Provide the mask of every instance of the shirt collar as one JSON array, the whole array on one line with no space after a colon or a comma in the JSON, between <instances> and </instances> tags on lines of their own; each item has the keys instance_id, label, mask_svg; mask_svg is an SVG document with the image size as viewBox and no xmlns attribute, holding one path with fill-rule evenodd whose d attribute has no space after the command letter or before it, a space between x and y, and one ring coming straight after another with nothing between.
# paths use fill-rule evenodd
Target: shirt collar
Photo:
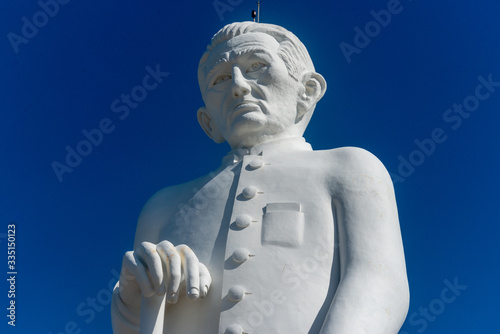
<instances>
[{"instance_id":1,"label":"shirt collar","mask_svg":"<svg viewBox=\"0 0 500 334\"><path fill-rule=\"evenodd\" d=\"M225 166L240 162L245 155L260 155L264 156L279 153L295 151L312 151L311 145L305 141L304 137L294 137L290 138L286 138L260 144L247 149L245 148L240 148L230 151L222 160L222 165Z\"/></svg>"}]
</instances>

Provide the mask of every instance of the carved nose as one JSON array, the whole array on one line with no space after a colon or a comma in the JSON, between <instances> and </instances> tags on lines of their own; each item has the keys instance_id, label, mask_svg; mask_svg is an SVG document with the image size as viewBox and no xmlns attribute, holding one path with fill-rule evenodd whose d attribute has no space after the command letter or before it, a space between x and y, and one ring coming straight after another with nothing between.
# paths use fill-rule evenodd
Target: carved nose
<instances>
[{"instance_id":1,"label":"carved nose","mask_svg":"<svg viewBox=\"0 0 500 334\"><path fill-rule=\"evenodd\" d=\"M234 67L232 75L233 75L233 79L232 92L234 97L238 97L246 95L250 93L251 88L238 67Z\"/></svg>"}]
</instances>

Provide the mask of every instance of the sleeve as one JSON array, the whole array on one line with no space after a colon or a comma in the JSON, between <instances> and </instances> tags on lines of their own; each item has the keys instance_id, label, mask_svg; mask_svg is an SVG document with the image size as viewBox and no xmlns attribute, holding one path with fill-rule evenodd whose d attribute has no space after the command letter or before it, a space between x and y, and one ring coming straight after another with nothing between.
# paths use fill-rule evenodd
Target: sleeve
<instances>
[{"instance_id":1,"label":"sleeve","mask_svg":"<svg viewBox=\"0 0 500 334\"><path fill-rule=\"evenodd\" d=\"M131 308L126 306L122 299L120 293L119 281L115 286L113 293L111 309L112 324L113 332L115 334L138 334L139 330L140 312L134 312L134 310L140 310L140 306Z\"/></svg>"}]
</instances>

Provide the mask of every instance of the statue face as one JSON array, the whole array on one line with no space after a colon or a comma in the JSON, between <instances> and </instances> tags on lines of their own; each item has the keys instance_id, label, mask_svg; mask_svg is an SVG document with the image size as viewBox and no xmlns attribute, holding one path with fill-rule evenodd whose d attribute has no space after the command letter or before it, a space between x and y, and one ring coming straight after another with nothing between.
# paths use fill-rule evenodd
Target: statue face
<instances>
[{"instance_id":1,"label":"statue face","mask_svg":"<svg viewBox=\"0 0 500 334\"><path fill-rule=\"evenodd\" d=\"M297 112L297 105L301 84L289 75L284 62L278 55L279 43L269 35L262 33L247 33L233 38L218 45L212 51L207 61L207 72L205 87L204 98L207 111L212 123L212 127L216 128L232 148L241 147L249 147L267 141L287 137L301 135L295 127Z\"/></svg>"}]
</instances>

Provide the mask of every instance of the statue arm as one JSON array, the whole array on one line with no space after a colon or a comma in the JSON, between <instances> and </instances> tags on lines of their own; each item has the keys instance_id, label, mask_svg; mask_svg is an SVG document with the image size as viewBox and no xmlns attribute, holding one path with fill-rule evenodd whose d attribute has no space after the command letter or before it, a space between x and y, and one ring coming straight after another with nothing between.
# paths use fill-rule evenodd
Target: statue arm
<instances>
[{"instance_id":1,"label":"statue arm","mask_svg":"<svg viewBox=\"0 0 500 334\"><path fill-rule=\"evenodd\" d=\"M139 327L141 300L141 290L139 285L135 279L133 279L124 264L126 260L127 253L123 261L121 270L120 281L117 283L113 292L113 297L111 311L113 331L116 334L135 334L139 333ZM165 223L165 217L170 217L172 208L168 205L174 197L175 193L171 188L165 188L152 196L144 206L139 217L136 231L133 249L137 249L142 242L158 243L159 234Z\"/></svg>"},{"instance_id":2,"label":"statue arm","mask_svg":"<svg viewBox=\"0 0 500 334\"><path fill-rule=\"evenodd\" d=\"M150 300L153 295L158 295L156 299L161 300L166 292L168 304L176 303L179 295L179 288L185 280L188 299L195 299L199 297L205 297L211 284L211 277L206 267L200 263L192 250L186 245L174 245L167 240L161 240L161 233L166 227L170 219L177 211L180 203L186 200L198 179L184 184L163 189L157 193L145 204L138 221L133 251L126 252L123 258L122 268L120 278L113 292L112 315L113 330L115 334L128 334L139 333L140 317L147 314L141 314L141 301L143 296ZM151 313L149 306L147 313Z\"/></svg>"},{"instance_id":3,"label":"statue arm","mask_svg":"<svg viewBox=\"0 0 500 334\"><path fill-rule=\"evenodd\" d=\"M320 334L342 334L346 333L361 334L396 334L405 320L409 302L409 293L403 249L396 204L391 179L381 162L371 154L363 150L350 148L346 150L347 162L344 177L334 188L333 205L336 212L339 237L340 273L340 282Z\"/></svg>"}]
</instances>

